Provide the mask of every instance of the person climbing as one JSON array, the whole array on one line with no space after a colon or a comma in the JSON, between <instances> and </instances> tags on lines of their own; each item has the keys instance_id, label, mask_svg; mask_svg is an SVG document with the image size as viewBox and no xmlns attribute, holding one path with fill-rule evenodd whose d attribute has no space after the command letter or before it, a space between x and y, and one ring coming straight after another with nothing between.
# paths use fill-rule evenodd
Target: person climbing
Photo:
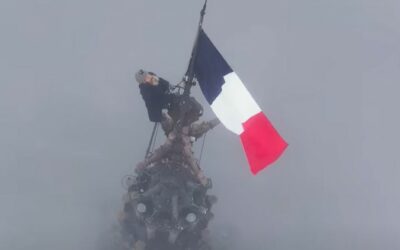
<instances>
[{"instance_id":1,"label":"person climbing","mask_svg":"<svg viewBox=\"0 0 400 250\"><path fill-rule=\"evenodd\" d=\"M143 161L138 164L135 171L139 172L145 169L153 163L165 159L174 154L182 156L182 161L189 166L192 173L198 180L204 186L208 185L209 180L204 175L193 154L192 147L193 142L215 126L219 124L219 119L214 119L207 122L196 122L203 113L203 109L200 103L194 98L189 96L170 93L170 83L153 73L142 70L140 70L134 75L139 84L140 92L145 103L150 121L156 122L160 122L166 136L166 141L149 156Z\"/></svg>"},{"instance_id":2,"label":"person climbing","mask_svg":"<svg viewBox=\"0 0 400 250\"><path fill-rule=\"evenodd\" d=\"M136 80L139 84L140 92L145 103L148 113L149 120L153 122L161 122L162 118L162 110L167 109L171 101L170 85L169 82L153 73L145 71L141 69L135 75Z\"/></svg>"}]
</instances>

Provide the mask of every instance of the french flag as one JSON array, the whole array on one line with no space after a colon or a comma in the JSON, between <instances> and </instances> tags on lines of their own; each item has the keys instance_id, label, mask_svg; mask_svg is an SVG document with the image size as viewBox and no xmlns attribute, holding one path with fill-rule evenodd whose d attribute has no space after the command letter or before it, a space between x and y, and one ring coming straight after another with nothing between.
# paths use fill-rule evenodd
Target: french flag
<instances>
[{"instance_id":1,"label":"french flag","mask_svg":"<svg viewBox=\"0 0 400 250\"><path fill-rule=\"evenodd\" d=\"M209 103L212 109L223 125L229 130L239 135L250 166L251 171L254 175L277 160L288 145L272 125L248 91L237 75L227 63L208 37L204 31L200 29L197 42L197 52L194 64L194 74L206 99Z\"/></svg>"}]
</instances>

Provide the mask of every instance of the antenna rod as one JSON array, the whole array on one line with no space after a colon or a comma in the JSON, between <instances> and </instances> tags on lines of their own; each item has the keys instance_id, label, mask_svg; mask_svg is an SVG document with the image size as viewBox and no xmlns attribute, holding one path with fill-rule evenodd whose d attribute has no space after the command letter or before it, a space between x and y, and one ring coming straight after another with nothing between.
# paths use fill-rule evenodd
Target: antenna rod
<instances>
[{"instance_id":1,"label":"antenna rod","mask_svg":"<svg viewBox=\"0 0 400 250\"><path fill-rule=\"evenodd\" d=\"M195 84L193 83L194 75L194 64L197 54L197 47L199 35L202 28L202 26L204 18L206 11L207 4L207 0L205 0L203 7L200 13L200 17L197 34L196 37L192 51L191 56L186 74L185 75L185 84L184 95L189 95L191 86Z\"/></svg>"}]
</instances>

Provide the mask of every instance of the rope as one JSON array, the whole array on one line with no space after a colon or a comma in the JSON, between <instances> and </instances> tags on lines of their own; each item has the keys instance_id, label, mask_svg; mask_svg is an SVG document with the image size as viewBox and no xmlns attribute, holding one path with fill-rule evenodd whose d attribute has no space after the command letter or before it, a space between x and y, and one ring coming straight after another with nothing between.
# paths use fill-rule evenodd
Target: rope
<instances>
[{"instance_id":1,"label":"rope","mask_svg":"<svg viewBox=\"0 0 400 250\"><path fill-rule=\"evenodd\" d=\"M148 146L146 151L145 158L145 160L148 156L150 152L152 144L153 144L153 142L156 130L157 130L158 122L155 122L152 133Z\"/></svg>"},{"instance_id":2,"label":"rope","mask_svg":"<svg viewBox=\"0 0 400 250\"><path fill-rule=\"evenodd\" d=\"M201 149L199 158L198 163L200 165L202 157L205 144L206 137L207 133L206 133L203 138L202 146Z\"/></svg>"},{"instance_id":3,"label":"rope","mask_svg":"<svg viewBox=\"0 0 400 250\"><path fill-rule=\"evenodd\" d=\"M153 142L151 149L151 153L152 151L153 153L154 149L157 139L159 125L158 127L157 125L154 137Z\"/></svg>"}]
</instances>

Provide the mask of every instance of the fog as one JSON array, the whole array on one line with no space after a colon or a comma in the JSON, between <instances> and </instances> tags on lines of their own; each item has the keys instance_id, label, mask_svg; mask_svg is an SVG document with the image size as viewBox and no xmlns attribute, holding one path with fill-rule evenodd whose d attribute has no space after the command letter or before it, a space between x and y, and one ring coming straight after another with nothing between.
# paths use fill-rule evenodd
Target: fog
<instances>
[{"instance_id":1,"label":"fog","mask_svg":"<svg viewBox=\"0 0 400 250\"><path fill-rule=\"evenodd\" d=\"M250 172L238 137L220 126L207 135L201 166L214 183L212 191L220 199L214 208L215 218L209 227L216 241L234 241L231 249L271 250L339 250L344 249L361 250L400 249L400 197L398 148L400 120L397 108L400 77L400 2L392 0L331 0L315 1L309 0L249 1L210 0L203 27L214 43L246 85L264 111L289 145L284 155L272 166L254 177ZM121 198L125 191L121 185L121 177L132 172L135 164L143 158L152 127L134 79L135 70L142 68L153 71L173 83L177 83L185 72L194 38L202 1L107 0L1 0L0 8L0 250L97 250L103 244L108 232L117 221L116 216L122 204ZM205 120L214 116L198 89L192 91L205 107ZM161 135L157 139L160 144L163 140Z\"/></svg>"}]
</instances>

